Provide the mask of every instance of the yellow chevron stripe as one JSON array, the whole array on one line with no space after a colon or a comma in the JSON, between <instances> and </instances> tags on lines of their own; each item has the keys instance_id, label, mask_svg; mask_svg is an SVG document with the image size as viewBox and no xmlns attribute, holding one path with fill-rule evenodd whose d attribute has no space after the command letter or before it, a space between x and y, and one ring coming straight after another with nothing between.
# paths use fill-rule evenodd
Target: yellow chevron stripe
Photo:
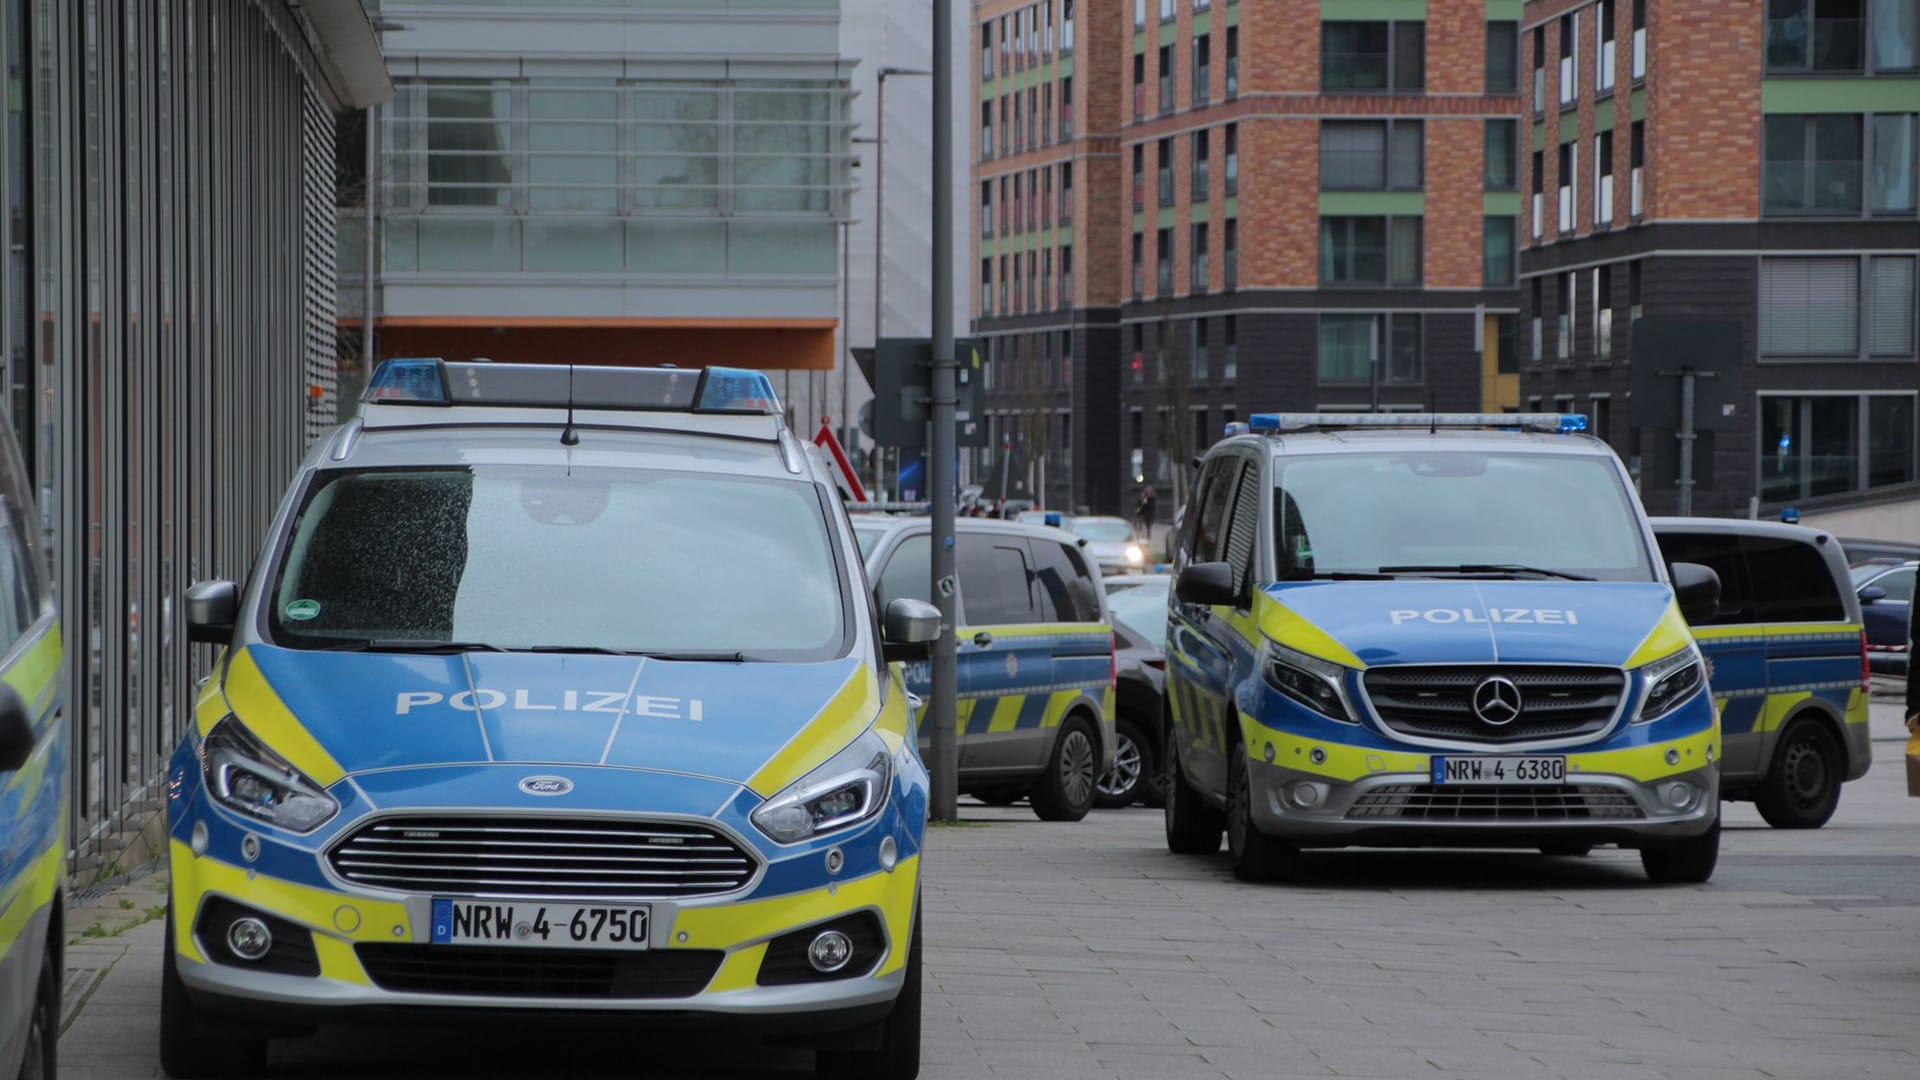
<instances>
[{"instance_id":1,"label":"yellow chevron stripe","mask_svg":"<svg viewBox=\"0 0 1920 1080\"><path fill-rule=\"evenodd\" d=\"M987 734L1000 734L1015 731L1019 713L1025 702L1027 695L1004 695L995 700L993 712L987 728Z\"/></svg>"},{"instance_id":2,"label":"yellow chevron stripe","mask_svg":"<svg viewBox=\"0 0 1920 1080\"><path fill-rule=\"evenodd\" d=\"M234 715L253 733L291 765L323 788L331 786L345 775L344 770L308 731L279 697L257 666L249 650L243 649L234 655L227 665L224 681L224 696ZM219 717L209 717L208 697L204 695L198 717L203 735Z\"/></svg>"},{"instance_id":3,"label":"yellow chevron stripe","mask_svg":"<svg viewBox=\"0 0 1920 1080\"><path fill-rule=\"evenodd\" d=\"M1261 633L1275 641L1314 657L1357 669L1367 666L1348 648L1324 630L1263 592L1256 591L1254 617Z\"/></svg>"},{"instance_id":4,"label":"yellow chevron stripe","mask_svg":"<svg viewBox=\"0 0 1920 1080\"><path fill-rule=\"evenodd\" d=\"M843 686L811 720L748 781L748 787L764 797L770 796L796 781L843 749L873 722L879 705L877 680L869 666L862 664L856 668Z\"/></svg>"},{"instance_id":5,"label":"yellow chevron stripe","mask_svg":"<svg viewBox=\"0 0 1920 1080\"><path fill-rule=\"evenodd\" d=\"M1670 603L1667 609L1635 650L1631 653L1624 666L1631 669L1671 655L1687 646L1694 638L1676 604Z\"/></svg>"}]
</instances>

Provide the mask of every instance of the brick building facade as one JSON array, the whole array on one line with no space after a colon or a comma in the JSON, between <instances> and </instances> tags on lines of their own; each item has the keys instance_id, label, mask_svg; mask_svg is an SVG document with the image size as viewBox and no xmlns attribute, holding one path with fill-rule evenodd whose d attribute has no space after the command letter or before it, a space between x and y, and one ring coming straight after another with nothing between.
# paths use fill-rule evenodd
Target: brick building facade
<instances>
[{"instance_id":1,"label":"brick building facade","mask_svg":"<svg viewBox=\"0 0 1920 1080\"><path fill-rule=\"evenodd\" d=\"M1915 215L1916 114L1920 112L1920 4L1913 0L1528 0L1521 29L1529 139L1523 166L1529 225L1522 240L1523 404L1583 411L1636 471L1650 509L1669 512L1677 502L1676 415L1633 423L1634 364L1674 370L1686 357L1633 356L1634 325L1643 316L1730 321L1739 327L1740 385L1722 427L1696 442L1695 513L1744 515L1755 498L1766 509L1895 490L1915 482L1916 253L1920 253L1920 221Z\"/></svg>"}]
</instances>

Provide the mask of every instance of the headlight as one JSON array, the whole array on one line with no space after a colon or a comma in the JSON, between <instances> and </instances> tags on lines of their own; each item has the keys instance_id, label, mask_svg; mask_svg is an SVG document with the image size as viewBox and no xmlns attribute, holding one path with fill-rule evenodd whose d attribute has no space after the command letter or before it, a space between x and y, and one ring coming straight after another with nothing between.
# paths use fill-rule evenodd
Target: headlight
<instances>
[{"instance_id":1,"label":"headlight","mask_svg":"<svg viewBox=\"0 0 1920 1080\"><path fill-rule=\"evenodd\" d=\"M199 752L208 793L223 806L276 827L297 833L311 832L333 816L340 806L332 796L276 755L234 717L228 716L215 725L200 745Z\"/></svg>"},{"instance_id":2,"label":"headlight","mask_svg":"<svg viewBox=\"0 0 1920 1080\"><path fill-rule=\"evenodd\" d=\"M1128 563L1137 564L1143 563L1144 559L1144 551L1138 544L1130 544L1125 548L1124 555L1125 559Z\"/></svg>"},{"instance_id":3,"label":"headlight","mask_svg":"<svg viewBox=\"0 0 1920 1080\"><path fill-rule=\"evenodd\" d=\"M1268 641L1263 666L1267 681L1278 692L1309 709L1335 720L1347 723L1358 722L1348 701L1344 685L1347 668Z\"/></svg>"},{"instance_id":4,"label":"headlight","mask_svg":"<svg viewBox=\"0 0 1920 1080\"><path fill-rule=\"evenodd\" d=\"M883 740L870 729L840 753L754 810L750 820L776 843L796 843L821 834L848 828L874 817L886 803L891 783L892 758Z\"/></svg>"},{"instance_id":5,"label":"headlight","mask_svg":"<svg viewBox=\"0 0 1920 1080\"><path fill-rule=\"evenodd\" d=\"M1705 671L1698 650L1690 645L1666 657L1645 665L1640 669L1647 689L1637 722L1653 721L1670 713L1689 700L1706 685Z\"/></svg>"}]
</instances>

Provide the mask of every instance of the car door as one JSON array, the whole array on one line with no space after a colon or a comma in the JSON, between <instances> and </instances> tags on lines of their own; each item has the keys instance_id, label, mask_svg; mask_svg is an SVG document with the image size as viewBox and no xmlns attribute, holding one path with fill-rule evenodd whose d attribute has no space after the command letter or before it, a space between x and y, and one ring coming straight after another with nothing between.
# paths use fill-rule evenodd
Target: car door
<instances>
[{"instance_id":1,"label":"car door","mask_svg":"<svg viewBox=\"0 0 1920 1080\"><path fill-rule=\"evenodd\" d=\"M1067 707L1084 694L1097 706L1104 696L1113 673L1113 633L1102 612L1102 593L1085 546L1033 536L1027 541L1035 570L1035 594L1051 660L1049 680L1052 696L1044 726L1056 726Z\"/></svg>"},{"instance_id":2,"label":"car door","mask_svg":"<svg viewBox=\"0 0 1920 1080\"><path fill-rule=\"evenodd\" d=\"M1871 601L1861 598L1861 609L1871 655L1878 657L1905 652L1909 643L1907 638L1912 601L1916 582L1916 566L1903 566L1886 571L1868 581L1862 588L1878 587L1885 595Z\"/></svg>"},{"instance_id":3,"label":"car door","mask_svg":"<svg viewBox=\"0 0 1920 1080\"><path fill-rule=\"evenodd\" d=\"M1226 718L1235 656L1228 637L1235 633L1224 610L1176 602L1171 605L1169 627L1168 695L1172 724L1171 736L1189 782L1224 799L1230 741ZM1197 516L1187 554L1187 566L1226 560L1233 513L1245 473L1254 471L1248 459L1225 453L1207 464L1197 496Z\"/></svg>"},{"instance_id":4,"label":"car door","mask_svg":"<svg viewBox=\"0 0 1920 1080\"><path fill-rule=\"evenodd\" d=\"M1804 708L1820 707L1837 722L1848 715L1851 696L1860 690L1860 627L1851 621L1842 587L1822 553L1809 543L1786 537L1744 536L1742 546L1755 587L1757 618L1765 633L1769 696L1755 727L1763 736L1756 768L1765 768L1774 738L1790 718Z\"/></svg>"},{"instance_id":5,"label":"car door","mask_svg":"<svg viewBox=\"0 0 1920 1080\"><path fill-rule=\"evenodd\" d=\"M962 531L956 538L956 572L967 615L957 631L959 690L966 705L959 764L963 772L978 773L1035 769L1042 765L1047 735L1044 726L1052 681L1052 654L1035 595L1035 575L1030 552L1023 534Z\"/></svg>"},{"instance_id":6,"label":"car door","mask_svg":"<svg viewBox=\"0 0 1920 1080\"><path fill-rule=\"evenodd\" d=\"M1657 537L1666 562L1691 562L1712 568L1720 578L1721 594L1717 613L1707 621L1693 624L1691 628L1708 666L1710 691L1720 714L1724 744L1723 771L1731 778L1757 776L1760 768L1760 722L1768 694L1768 675L1764 634L1759 624L1753 584L1740 538L1730 532L1660 530Z\"/></svg>"}]
</instances>

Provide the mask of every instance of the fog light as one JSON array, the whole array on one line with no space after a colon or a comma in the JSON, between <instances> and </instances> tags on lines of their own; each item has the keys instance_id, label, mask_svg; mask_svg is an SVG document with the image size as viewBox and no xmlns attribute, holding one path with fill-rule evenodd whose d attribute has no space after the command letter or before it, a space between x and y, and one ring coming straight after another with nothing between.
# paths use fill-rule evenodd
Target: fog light
<instances>
[{"instance_id":1,"label":"fog light","mask_svg":"<svg viewBox=\"0 0 1920 1080\"><path fill-rule=\"evenodd\" d=\"M262 960L272 948L272 936L266 924L260 919L249 916L236 919L229 925L226 937L229 948L239 958L250 961Z\"/></svg>"},{"instance_id":2,"label":"fog light","mask_svg":"<svg viewBox=\"0 0 1920 1080\"><path fill-rule=\"evenodd\" d=\"M844 968L851 960L853 948L850 938L839 930L827 930L816 936L808 947L808 961L815 970L823 974L831 974Z\"/></svg>"},{"instance_id":3,"label":"fog light","mask_svg":"<svg viewBox=\"0 0 1920 1080\"><path fill-rule=\"evenodd\" d=\"M1297 807L1301 809L1309 809L1318 805L1324 795L1320 785L1310 782L1300 782L1293 785L1290 790L1290 800Z\"/></svg>"},{"instance_id":4,"label":"fog light","mask_svg":"<svg viewBox=\"0 0 1920 1080\"><path fill-rule=\"evenodd\" d=\"M1683 782L1676 782L1665 785L1662 790L1662 799L1668 808L1675 811L1684 811L1690 809L1696 801L1696 789L1690 784Z\"/></svg>"}]
</instances>

